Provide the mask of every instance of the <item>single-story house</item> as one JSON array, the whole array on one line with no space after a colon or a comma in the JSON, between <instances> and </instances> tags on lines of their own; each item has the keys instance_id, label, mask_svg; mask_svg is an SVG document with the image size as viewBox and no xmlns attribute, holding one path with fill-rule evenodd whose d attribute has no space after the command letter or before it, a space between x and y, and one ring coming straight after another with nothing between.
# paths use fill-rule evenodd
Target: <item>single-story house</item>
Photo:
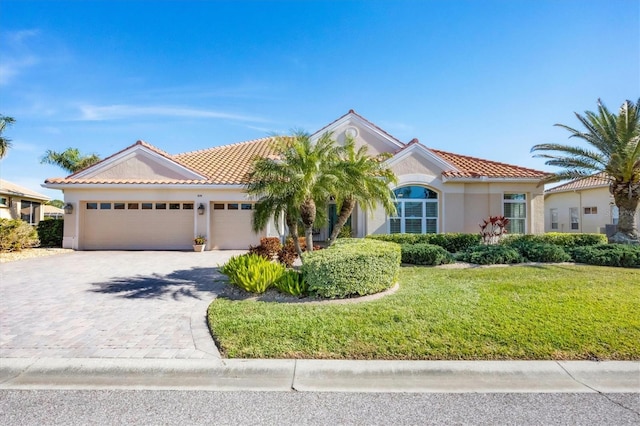
<instances>
[{"instance_id":1,"label":"single-story house","mask_svg":"<svg viewBox=\"0 0 640 426\"><path fill-rule=\"evenodd\" d=\"M0 218L13 219L21 219L32 225L37 225L41 220L45 219L43 206L50 198L24 187L0 178Z\"/></svg>"},{"instance_id":2,"label":"single-story house","mask_svg":"<svg viewBox=\"0 0 640 426\"><path fill-rule=\"evenodd\" d=\"M605 233L608 225L618 225L618 208L615 204L614 199L609 190L609 181L603 173L598 173L587 177L576 179L549 189L545 191L545 232L586 233ZM640 228L640 208L637 214L638 224ZM612 235L614 229L607 233Z\"/></svg>"},{"instance_id":3,"label":"single-story house","mask_svg":"<svg viewBox=\"0 0 640 426\"><path fill-rule=\"evenodd\" d=\"M86 169L64 178L47 178L43 187L63 190L66 207L63 247L81 250L106 249L190 249L195 234L207 236L207 249L246 249L264 236L281 236L282 224L271 223L257 234L252 231L251 222L255 200L246 194L245 183L255 157L273 154L271 137L177 154L169 154L143 141L139 141ZM357 146L367 144L370 154L392 153L387 163L398 177L398 186L393 188L397 198L398 214L389 218L381 207L369 212L356 208L351 218L352 235L359 237L371 234L404 232L408 233L479 232L479 222L491 215L505 215L511 220L510 231L517 233L542 233L544 229L544 190L538 183L545 173L541 171L428 148L415 139L407 143L402 142L352 110L313 134L311 138L317 138L329 131L338 143L343 143L347 135L354 138ZM316 240L326 239L331 229L331 222L327 228L319 230ZM335 207L329 213L335 222Z\"/></svg>"},{"instance_id":4,"label":"single-story house","mask_svg":"<svg viewBox=\"0 0 640 426\"><path fill-rule=\"evenodd\" d=\"M57 207L53 205L45 204L47 205L43 205L44 217L44 218L49 219L64 219L64 210L61 208Z\"/></svg>"}]
</instances>

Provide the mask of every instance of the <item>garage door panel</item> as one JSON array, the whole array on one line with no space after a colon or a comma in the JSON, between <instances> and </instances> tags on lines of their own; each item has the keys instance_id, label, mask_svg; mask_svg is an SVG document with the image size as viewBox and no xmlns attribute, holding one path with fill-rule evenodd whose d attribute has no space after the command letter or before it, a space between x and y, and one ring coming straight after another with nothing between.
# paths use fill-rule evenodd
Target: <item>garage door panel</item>
<instances>
[{"instance_id":1,"label":"garage door panel","mask_svg":"<svg viewBox=\"0 0 640 426\"><path fill-rule=\"evenodd\" d=\"M211 213L211 249L227 249L242 250L247 249L252 245L258 245L261 238L265 236L265 232L255 233L252 229L252 219L253 209L241 209L242 204L238 207L238 204L230 203L239 209L229 209L229 204L217 204L212 204ZM244 206L253 208L253 205L245 205ZM221 209L222 205L225 209Z\"/></svg>"},{"instance_id":2,"label":"garage door panel","mask_svg":"<svg viewBox=\"0 0 640 426\"><path fill-rule=\"evenodd\" d=\"M115 203L106 203L97 203L96 209L89 209L85 203L83 213L82 249L91 250L142 250L146 249L163 250L183 250L191 248L194 229L194 211L180 208L175 210L164 209L160 210L154 208L155 202L150 209L142 209L140 204L136 210L127 203L123 208L115 209ZM111 204L111 208L103 209L101 204Z\"/></svg>"}]
</instances>

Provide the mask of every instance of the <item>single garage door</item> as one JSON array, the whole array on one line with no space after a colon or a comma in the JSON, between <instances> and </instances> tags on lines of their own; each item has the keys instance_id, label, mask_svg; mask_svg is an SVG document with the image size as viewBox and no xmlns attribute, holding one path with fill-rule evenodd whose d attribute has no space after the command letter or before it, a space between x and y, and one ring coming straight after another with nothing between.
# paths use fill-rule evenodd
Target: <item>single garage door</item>
<instances>
[{"instance_id":1,"label":"single garage door","mask_svg":"<svg viewBox=\"0 0 640 426\"><path fill-rule=\"evenodd\" d=\"M194 204L190 202L167 202L163 201L145 202L123 202L106 201L82 203L82 220L81 243L80 248L84 250L182 250L191 249L194 231Z\"/></svg>"},{"instance_id":2,"label":"single garage door","mask_svg":"<svg viewBox=\"0 0 640 426\"><path fill-rule=\"evenodd\" d=\"M258 245L264 233L257 234L252 231L252 217L254 204L248 203L212 203L211 208L211 241L212 249L232 249L241 250L248 249L250 245Z\"/></svg>"}]
</instances>

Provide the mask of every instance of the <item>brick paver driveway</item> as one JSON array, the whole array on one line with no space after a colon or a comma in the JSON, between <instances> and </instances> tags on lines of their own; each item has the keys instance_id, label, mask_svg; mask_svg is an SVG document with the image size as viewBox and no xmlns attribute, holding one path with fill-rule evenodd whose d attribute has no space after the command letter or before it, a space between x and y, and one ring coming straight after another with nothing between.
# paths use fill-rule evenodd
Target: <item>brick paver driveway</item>
<instances>
[{"instance_id":1,"label":"brick paver driveway","mask_svg":"<svg viewBox=\"0 0 640 426\"><path fill-rule=\"evenodd\" d=\"M75 252L0 264L0 358L23 357L53 357L76 358L80 357L155 358L209 358L219 356L207 330L205 320L206 308L223 286L217 266L239 251L228 251L196 253L190 252Z\"/></svg>"}]
</instances>

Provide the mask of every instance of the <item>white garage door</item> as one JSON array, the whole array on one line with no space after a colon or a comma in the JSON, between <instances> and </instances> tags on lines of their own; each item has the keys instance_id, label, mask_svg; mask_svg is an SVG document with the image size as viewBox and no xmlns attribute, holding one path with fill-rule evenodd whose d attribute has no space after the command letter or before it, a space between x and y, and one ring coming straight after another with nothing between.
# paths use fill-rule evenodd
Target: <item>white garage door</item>
<instances>
[{"instance_id":1,"label":"white garage door","mask_svg":"<svg viewBox=\"0 0 640 426\"><path fill-rule=\"evenodd\" d=\"M80 248L84 250L184 250L192 248L194 229L194 204L190 202L166 202L162 201L146 202L121 202L106 201L82 203L82 218L81 243Z\"/></svg>"},{"instance_id":2,"label":"white garage door","mask_svg":"<svg viewBox=\"0 0 640 426\"><path fill-rule=\"evenodd\" d=\"M212 249L234 249L241 250L248 249L250 245L258 245L262 236L264 236L264 232L257 234L252 231L252 217L254 205L249 203L211 203L211 241Z\"/></svg>"}]
</instances>

